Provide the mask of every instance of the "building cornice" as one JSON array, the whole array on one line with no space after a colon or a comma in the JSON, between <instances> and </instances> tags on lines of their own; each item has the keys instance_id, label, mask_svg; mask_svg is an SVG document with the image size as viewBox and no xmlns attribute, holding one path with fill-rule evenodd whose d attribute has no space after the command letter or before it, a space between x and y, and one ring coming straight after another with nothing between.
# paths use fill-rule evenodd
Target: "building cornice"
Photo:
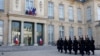
<instances>
[{"instance_id":1,"label":"building cornice","mask_svg":"<svg viewBox=\"0 0 100 56\"><path fill-rule=\"evenodd\" d=\"M42 20L46 20L47 18L46 17L42 17L30 15L24 15L20 14L22 15L18 14L9 14L9 16L18 17L26 18L35 19Z\"/></svg>"}]
</instances>

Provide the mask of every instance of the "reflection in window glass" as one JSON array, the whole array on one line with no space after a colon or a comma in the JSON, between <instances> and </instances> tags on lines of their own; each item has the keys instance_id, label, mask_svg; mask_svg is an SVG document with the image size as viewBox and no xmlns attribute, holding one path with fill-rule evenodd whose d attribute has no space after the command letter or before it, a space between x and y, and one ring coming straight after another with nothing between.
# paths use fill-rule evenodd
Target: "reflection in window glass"
<instances>
[{"instance_id":1,"label":"reflection in window glass","mask_svg":"<svg viewBox=\"0 0 100 56\"><path fill-rule=\"evenodd\" d=\"M20 22L17 22L13 21L12 24L12 40L11 38L12 44L16 45L15 42L16 37L17 38L19 42L18 45L20 44L21 40L21 26Z\"/></svg>"},{"instance_id":2,"label":"reflection in window glass","mask_svg":"<svg viewBox=\"0 0 100 56\"><path fill-rule=\"evenodd\" d=\"M27 45L32 45L33 43L33 33L32 35L33 31L33 24L31 23L24 23L24 44Z\"/></svg>"}]
</instances>

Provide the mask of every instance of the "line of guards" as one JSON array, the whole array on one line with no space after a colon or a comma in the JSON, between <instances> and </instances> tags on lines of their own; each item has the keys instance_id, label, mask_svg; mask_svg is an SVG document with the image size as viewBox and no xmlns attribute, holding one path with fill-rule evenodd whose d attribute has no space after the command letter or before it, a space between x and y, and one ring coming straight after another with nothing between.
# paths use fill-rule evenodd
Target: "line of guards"
<instances>
[{"instance_id":1,"label":"line of guards","mask_svg":"<svg viewBox=\"0 0 100 56\"><path fill-rule=\"evenodd\" d=\"M64 50L66 54L68 49L69 53L70 54L71 54L73 49L74 52L76 56L78 52L79 51L82 56L85 54L90 55L90 50L94 56L95 45L94 44L95 40L94 42L92 35L91 38L91 40L89 40L88 34L87 37L86 35L84 40L82 35L82 37L79 36L79 40L76 40L76 36L74 36L74 40L72 42L71 37L69 37L69 41L68 39L67 41L65 36L65 40L61 40L63 39L61 37L58 41L57 39L57 46L58 52L61 52L62 54L63 50Z\"/></svg>"}]
</instances>

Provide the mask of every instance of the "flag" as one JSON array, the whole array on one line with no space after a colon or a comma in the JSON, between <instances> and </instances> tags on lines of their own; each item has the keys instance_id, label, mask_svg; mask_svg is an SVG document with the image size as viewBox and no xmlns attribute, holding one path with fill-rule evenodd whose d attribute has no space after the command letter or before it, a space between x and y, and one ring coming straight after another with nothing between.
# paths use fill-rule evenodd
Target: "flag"
<instances>
[{"instance_id":1,"label":"flag","mask_svg":"<svg viewBox=\"0 0 100 56\"><path fill-rule=\"evenodd\" d=\"M36 8L33 8L32 10L32 14L35 15L36 15Z\"/></svg>"},{"instance_id":2,"label":"flag","mask_svg":"<svg viewBox=\"0 0 100 56\"><path fill-rule=\"evenodd\" d=\"M32 11L30 9L29 11L29 15L32 15Z\"/></svg>"},{"instance_id":3,"label":"flag","mask_svg":"<svg viewBox=\"0 0 100 56\"><path fill-rule=\"evenodd\" d=\"M25 14L29 14L28 10L26 10Z\"/></svg>"}]
</instances>

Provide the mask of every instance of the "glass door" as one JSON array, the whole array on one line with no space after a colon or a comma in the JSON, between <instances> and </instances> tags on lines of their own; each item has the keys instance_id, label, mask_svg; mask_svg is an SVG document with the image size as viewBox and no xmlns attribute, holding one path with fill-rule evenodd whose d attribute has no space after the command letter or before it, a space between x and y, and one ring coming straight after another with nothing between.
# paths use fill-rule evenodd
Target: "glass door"
<instances>
[{"instance_id":1,"label":"glass door","mask_svg":"<svg viewBox=\"0 0 100 56\"><path fill-rule=\"evenodd\" d=\"M11 37L12 44L16 45L20 45L21 39L21 23L17 21L13 21L12 24L12 39Z\"/></svg>"},{"instance_id":2,"label":"glass door","mask_svg":"<svg viewBox=\"0 0 100 56\"><path fill-rule=\"evenodd\" d=\"M27 46L33 45L34 41L33 34L34 36L33 32L35 32L33 30L34 28L32 23L29 23L25 22L24 25L24 44Z\"/></svg>"},{"instance_id":3,"label":"glass door","mask_svg":"<svg viewBox=\"0 0 100 56\"><path fill-rule=\"evenodd\" d=\"M38 45L43 45L43 40L44 42L43 37L43 24L37 24L37 41Z\"/></svg>"}]
</instances>

